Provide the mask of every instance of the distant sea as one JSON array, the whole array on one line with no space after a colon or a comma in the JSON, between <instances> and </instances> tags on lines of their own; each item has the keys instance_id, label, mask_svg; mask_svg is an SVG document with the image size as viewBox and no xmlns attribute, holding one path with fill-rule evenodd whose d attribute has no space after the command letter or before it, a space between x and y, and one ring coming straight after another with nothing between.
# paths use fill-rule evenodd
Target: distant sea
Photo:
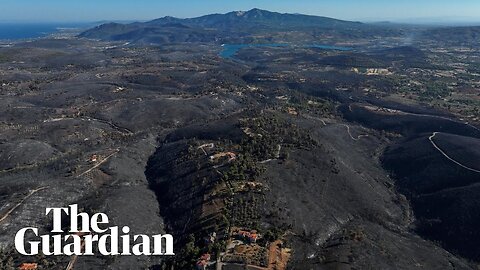
<instances>
[{"instance_id":1,"label":"distant sea","mask_svg":"<svg viewBox=\"0 0 480 270\"><path fill-rule=\"evenodd\" d=\"M44 37L57 32L62 29L75 28L86 27L88 24L62 23L4 23L0 22L0 40L16 40L38 38Z\"/></svg>"}]
</instances>

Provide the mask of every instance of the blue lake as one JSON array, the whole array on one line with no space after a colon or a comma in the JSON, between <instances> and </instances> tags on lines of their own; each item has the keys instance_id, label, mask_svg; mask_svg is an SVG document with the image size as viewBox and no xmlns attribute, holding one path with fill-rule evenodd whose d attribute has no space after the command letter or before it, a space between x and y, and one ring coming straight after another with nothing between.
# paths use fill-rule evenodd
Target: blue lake
<instances>
[{"instance_id":1,"label":"blue lake","mask_svg":"<svg viewBox=\"0 0 480 270\"><path fill-rule=\"evenodd\" d=\"M283 44L280 43L276 44L222 44L223 49L220 53L221 58L233 58L237 52L241 49L245 48L262 47L284 47L317 48L327 50L349 51L354 49L347 47L336 46L328 45L321 45L317 44L303 45L299 45Z\"/></svg>"}]
</instances>

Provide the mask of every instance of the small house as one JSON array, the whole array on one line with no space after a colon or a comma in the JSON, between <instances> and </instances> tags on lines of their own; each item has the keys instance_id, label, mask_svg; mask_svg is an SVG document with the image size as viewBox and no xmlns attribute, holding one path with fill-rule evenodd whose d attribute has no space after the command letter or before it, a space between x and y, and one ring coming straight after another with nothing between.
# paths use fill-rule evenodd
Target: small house
<instances>
[{"instance_id":1,"label":"small house","mask_svg":"<svg viewBox=\"0 0 480 270\"><path fill-rule=\"evenodd\" d=\"M90 157L90 162L96 162L98 160L98 156L95 154Z\"/></svg>"},{"instance_id":2,"label":"small house","mask_svg":"<svg viewBox=\"0 0 480 270\"><path fill-rule=\"evenodd\" d=\"M254 233L251 233L248 237L249 242L252 243L256 243L258 238L258 234Z\"/></svg>"},{"instance_id":3,"label":"small house","mask_svg":"<svg viewBox=\"0 0 480 270\"><path fill-rule=\"evenodd\" d=\"M205 270L207 265L207 262L205 260L201 260L197 262L196 265L196 269L199 270Z\"/></svg>"},{"instance_id":4,"label":"small house","mask_svg":"<svg viewBox=\"0 0 480 270\"><path fill-rule=\"evenodd\" d=\"M208 262L209 260L210 262L211 256L211 255L207 253L205 254L203 254L200 258L200 260L203 260Z\"/></svg>"},{"instance_id":5,"label":"small house","mask_svg":"<svg viewBox=\"0 0 480 270\"><path fill-rule=\"evenodd\" d=\"M38 264L36 263L22 263L19 267L18 269L21 270L37 270L38 266Z\"/></svg>"}]
</instances>

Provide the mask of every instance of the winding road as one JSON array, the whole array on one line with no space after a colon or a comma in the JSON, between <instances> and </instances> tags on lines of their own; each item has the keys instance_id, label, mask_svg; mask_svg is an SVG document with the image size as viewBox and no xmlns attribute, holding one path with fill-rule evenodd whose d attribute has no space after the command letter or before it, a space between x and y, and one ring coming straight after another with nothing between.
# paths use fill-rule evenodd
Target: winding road
<instances>
[{"instance_id":1,"label":"winding road","mask_svg":"<svg viewBox=\"0 0 480 270\"><path fill-rule=\"evenodd\" d=\"M429 138L429 140L434 147L435 148L445 157L452 162L463 168L473 172L480 173L480 170L475 169L462 164L451 157L446 153L433 141L434 137L440 132L434 132Z\"/></svg>"},{"instance_id":2,"label":"winding road","mask_svg":"<svg viewBox=\"0 0 480 270\"><path fill-rule=\"evenodd\" d=\"M324 126L327 126L327 123L323 119L309 115L306 114L302 116L306 117L304 118L316 120L318 121L321 121Z\"/></svg>"},{"instance_id":3,"label":"winding road","mask_svg":"<svg viewBox=\"0 0 480 270\"><path fill-rule=\"evenodd\" d=\"M353 137L353 136L350 130L350 126L349 126L345 124L341 124L347 128L347 131L349 135L352 140L357 141L364 137L368 137L368 135L360 135L356 137L358 138Z\"/></svg>"},{"instance_id":4,"label":"winding road","mask_svg":"<svg viewBox=\"0 0 480 270\"><path fill-rule=\"evenodd\" d=\"M352 132L351 134L350 126L349 126L345 124L341 124L341 125L346 127L347 129L348 134L352 140L357 141L364 137L368 137L369 135L366 134L357 136L357 138L353 137ZM327 123L323 119L316 117L314 117L309 115L305 115L303 116L307 119L311 119L315 120L320 121L322 122L323 126L327 126ZM350 109L351 111L351 107L349 107Z\"/></svg>"}]
</instances>

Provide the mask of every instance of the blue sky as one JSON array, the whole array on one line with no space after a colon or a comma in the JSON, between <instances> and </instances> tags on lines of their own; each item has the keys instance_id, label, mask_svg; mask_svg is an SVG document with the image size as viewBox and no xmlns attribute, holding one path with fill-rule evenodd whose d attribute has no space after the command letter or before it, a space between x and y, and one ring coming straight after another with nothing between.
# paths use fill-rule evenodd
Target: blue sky
<instances>
[{"instance_id":1,"label":"blue sky","mask_svg":"<svg viewBox=\"0 0 480 270\"><path fill-rule=\"evenodd\" d=\"M59 22L68 21L72 22L110 20L147 20L169 15L179 17L191 17L213 13L222 13L234 10L246 10L256 7L274 11L318 15L350 20L372 21L381 20L404 21L422 19L426 21L446 21L450 20L463 21L473 21L480 22L480 0L342 0L237 0L108 0L0 0L1 8L0 21Z\"/></svg>"}]
</instances>

